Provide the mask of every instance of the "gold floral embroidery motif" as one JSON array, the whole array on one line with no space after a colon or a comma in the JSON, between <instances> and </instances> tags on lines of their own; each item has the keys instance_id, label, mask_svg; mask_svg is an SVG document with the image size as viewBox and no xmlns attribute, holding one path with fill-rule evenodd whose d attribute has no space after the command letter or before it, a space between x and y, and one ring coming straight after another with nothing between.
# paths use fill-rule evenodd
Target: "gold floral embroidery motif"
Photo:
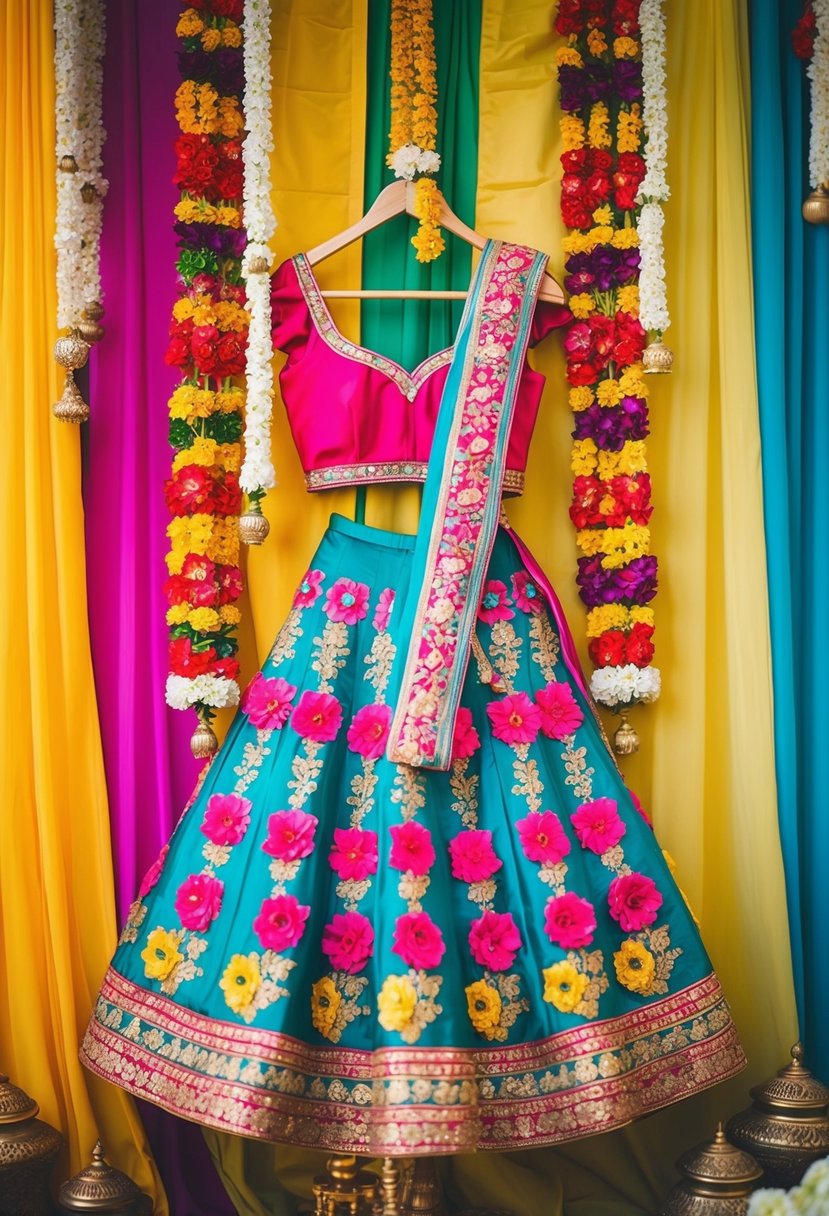
<instances>
[{"instance_id":1,"label":"gold floral embroidery motif","mask_svg":"<svg viewBox=\"0 0 829 1216\"><path fill-rule=\"evenodd\" d=\"M272 897L285 892L286 884L296 878L303 860L299 858L288 861L277 858L273 858L269 866L269 873L275 885L272 891Z\"/></svg>"},{"instance_id":2,"label":"gold floral embroidery motif","mask_svg":"<svg viewBox=\"0 0 829 1216\"><path fill-rule=\"evenodd\" d=\"M560 651L559 641L552 628L549 618L546 613L531 616L529 627L531 652L533 661L538 664L545 679L548 683L556 681L555 669Z\"/></svg>"},{"instance_id":3,"label":"gold floral embroidery motif","mask_svg":"<svg viewBox=\"0 0 829 1216\"><path fill-rule=\"evenodd\" d=\"M174 995L181 984L203 976L203 969L197 965L197 961L206 950L208 946L207 940L187 933L180 945L185 950L185 958L175 966L168 976L161 983L161 991L168 995Z\"/></svg>"},{"instance_id":4,"label":"gold floral embroidery motif","mask_svg":"<svg viewBox=\"0 0 829 1216\"><path fill-rule=\"evenodd\" d=\"M451 807L460 817L464 828L476 828L477 820L479 774L475 773L469 773L469 756L453 761L449 779L450 787L455 799Z\"/></svg>"},{"instance_id":5,"label":"gold floral embroidery motif","mask_svg":"<svg viewBox=\"0 0 829 1216\"><path fill-rule=\"evenodd\" d=\"M323 766L323 761L319 754L324 745L318 741L310 739L303 740L306 755L299 752L295 755L291 765L293 777L288 783L288 788L293 791L288 800L289 806L296 810L301 809L318 787L318 779Z\"/></svg>"},{"instance_id":6,"label":"gold floral embroidery motif","mask_svg":"<svg viewBox=\"0 0 829 1216\"><path fill-rule=\"evenodd\" d=\"M350 820L350 827L360 827L363 819L370 813L374 806L374 794L378 781L378 776L375 771L376 760L372 759L366 759L363 764L362 771L353 777L351 783L352 794L347 797L347 804L353 808Z\"/></svg>"},{"instance_id":7,"label":"gold floral embroidery motif","mask_svg":"<svg viewBox=\"0 0 829 1216\"><path fill-rule=\"evenodd\" d=\"M130 906L127 919L119 939L119 945L127 942L134 943L138 937L138 932L147 914L147 907L141 899L137 899Z\"/></svg>"},{"instance_id":8,"label":"gold floral embroidery motif","mask_svg":"<svg viewBox=\"0 0 829 1216\"><path fill-rule=\"evenodd\" d=\"M342 621L333 621L329 620L324 627L321 637L314 638L314 643L317 648L310 667L319 675L318 691L331 694L333 690L333 683L344 666L351 651L348 642L348 626Z\"/></svg>"},{"instance_id":9,"label":"gold floral embroidery motif","mask_svg":"<svg viewBox=\"0 0 829 1216\"><path fill-rule=\"evenodd\" d=\"M568 871L568 866L566 862L561 861L554 865L540 865L538 875L541 881L552 888L556 896L564 895L565 891L565 882Z\"/></svg>"},{"instance_id":10,"label":"gold floral embroidery motif","mask_svg":"<svg viewBox=\"0 0 829 1216\"><path fill-rule=\"evenodd\" d=\"M225 969L219 984L224 994L226 1004L248 1024L252 1023L258 1012L290 994L283 984L296 963L270 950L260 953L253 951L246 955L238 954L233 956Z\"/></svg>"},{"instance_id":11,"label":"gold floral embroidery motif","mask_svg":"<svg viewBox=\"0 0 829 1216\"><path fill-rule=\"evenodd\" d=\"M405 871L398 882L398 894L401 899L407 902L409 913L418 913L422 911L422 901L428 889L430 882L428 875L415 875L410 871Z\"/></svg>"},{"instance_id":12,"label":"gold floral embroidery motif","mask_svg":"<svg viewBox=\"0 0 829 1216\"><path fill-rule=\"evenodd\" d=\"M443 981L441 976L429 976L423 971L410 970L404 975L391 975L386 978L377 997L379 1023L386 1031L396 1031L407 1044L414 1044L419 1038L425 1026L433 1022L443 1010L436 1000Z\"/></svg>"},{"instance_id":13,"label":"gold floral embroidery motif","mask_svg":"<svg viewBox=\"0 0 829 1216\"><path fill-rule=\"evenodd\" d=\"M467 898L480 907L481 911L494 910L494 902L497 889L497 885L494 878L469 883Z\"/></svg>"},{"instance_id":14,"label":"gold floral embroidery motif","mask_svg":"<svg viewBox=\"0 0 829 1216\"><path fill-rule=\"evenodd\" d=\"M338 1043L346 1026L357 1017L371 1015L371 1006L359 1003L369 979L340 971L336 971L313 984L311 998L312 1024L319 1033L333 1043Z\"/></svg>"},{"instance_id":15,"label":"gold floral embroidery motif","mask_svg":"<svg viewBox=\"0 0 829 1216\"><path fill-rule=\"evenodd\" d=\"M538 774L538 767L535 759L529 757L529 744L520 744L515 747L517 757L513 764L515 783L512 788L512 793L525 799L530 811L538 811L541 807L541 796L544 791L544 786Z\"/></svg>"},{"instance_id":16,"label":"gold floral embroidery motif","mask_svg":"<svg viewBox=\"0 0 829 1216\"><path fill-rule=\"evenodd\" d=\"M391 795L391 802L400 806L402 818L407 821L415 817L419 811L425 806L425 777L422 770L402 764L397 764L394 785Z\"/></svg>"},{"instance_id":17,"label":"gold floral embroidery motif","mask_svg":"<svg viewBox=\"0 0 829 1216\"><path fill-rule=\"evenodd\" d=\"M632 872L631 867L624 861L624 852L621 845L617 844L600 855L600 860L603 865L617 875L626 875Z\"/></svg>"},{"instance_id":18,"label":"gold floral embroidery motif","mask_svg":"<svg viewBox=\"0 0 829 1216\"><path fill-rule=\"evenodd\" d=\"M513 682L520 668L520 651L524 640L518 637L510 621L499 620L493 624L489 650L489 656L493 667L501 678L505 692L509 695L514 693Z\"/></svg>"},{"instance_id":19,"label":"gold floral embroidery motif","mask_svg":"<svg viewBox=\"0 0 829 1216\"><path fill-rule=\"evenodd\" d=\"M389 634L384 631L377 634L374 639L369 654L363 659L368 669L365 674L364 679L369 681L375 690L375 702L380 703L384 698L396 652L396 648Z\"/></svg>"},{"instance_id":20,"label":"gold floral embroidery motif","mask_svg":"<svg viewBox=\"0 0 829 1216\"><path fill-rule=\"evenodd\" d=\"M367 894L372 884L370 878L360 879L343 879L338 882L336 888L336 895L343 901L347 911L356 911L359 903Z\"/></svg>"},{"instance_id":21,"label":"gold floral embroidery motif","mask_svg":"<svg viewBox=\"0 0 829 1216\"><path fill-rule=\"evenodd\" d=\"M294 607L290 611L278 634L269 656L270 663L277 667L285 660L295 659L295 644L303 635L303 630L300 623L301 609Z\"/></svg>"},{"instance_id":22,"label":"gold floral embroidery motif","mask_svg":"<svg viewBox=\"0 0 829 1216\"><path fill-rule=\"evenodd\" d=\"M270 750L266 745L272 732L258 728L255 742L249 741L245 743L241 762L233 770L239 779L235 784L233 792L241 796L257 777L265 757L270 755Z\"/></svg>"},{"instance_id":23,"label":"gold floral embroidery motif","mask_svg":"<svg viewBox=\"0 0 829 1216\"><path fill-rule=\"evenodd\" d=\"M592 795L592 777L595 771L592 767L587 767L586 754L586 747L574 748L575 735L571 735L564 739L565 749L561 754L567 774L565 778L565 784L573 788L574 796L581 801L588 801Z\"/></svg>"},{"instance_id":24,"label":"gold floral embroidery motif","mask_svg":"<svg viewBox=\"0 0 829 1216\"><path fill-rule=\"evenodd\" d=\"M489 1041L505 1042L510 1029L521 1013L529 1009L529 1002L520 996L520 981L518 975L486 972L484 978L466 987L467 1007L469 1017L474 1029Z\"/></svg>"}]
</instances>

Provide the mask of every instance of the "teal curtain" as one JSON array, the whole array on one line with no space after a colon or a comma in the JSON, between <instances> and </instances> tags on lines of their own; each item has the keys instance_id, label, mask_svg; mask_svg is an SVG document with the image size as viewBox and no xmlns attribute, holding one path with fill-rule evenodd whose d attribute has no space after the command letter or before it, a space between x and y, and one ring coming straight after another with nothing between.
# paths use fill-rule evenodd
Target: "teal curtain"
<instances>
[{"instance_id":1,"label":"teal curtain","mask_svg":"<svg viewBox=\"0 0 829 1216\"><path fill-rule=\"evenodd\" d=\"M822 664L829 582L823 513L829 451L829 228L804 223L799 209L808 189L809 89L803 65L793 54L789 35L802 11L802 0L749 0L752 71L752 206L757 352L770 601L779 814L800 1021L808 1066L829 1080L829 968L829 885L825 873L829 850L829 815L826 811L829 770Z\"/></svg>"}]
</instances>

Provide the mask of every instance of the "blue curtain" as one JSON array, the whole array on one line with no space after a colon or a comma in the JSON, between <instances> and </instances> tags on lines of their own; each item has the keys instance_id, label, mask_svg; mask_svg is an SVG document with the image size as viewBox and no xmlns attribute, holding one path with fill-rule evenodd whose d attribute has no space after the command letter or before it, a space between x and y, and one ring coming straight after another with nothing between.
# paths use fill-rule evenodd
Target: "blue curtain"
<instances>
[{"instance_id":1,"label":"blue curtain","mask_svg":"<svg viewBox=\"0 0 829 1216\"><path fill-rule=\"evenodd\" d=\"M792 54L790 34L802 11L802 0L749 0L752 76L752 198L757 354L770 600L779 813L800 1021L808 1066L824 1079L829 1078L829 880L826 862L829 855L829 749L823 665L829 591L826 517L829 453L829 227L806 224L801 217L801 202L808 192L809 91L803 63Z\"/></svg>"}]
</instances>

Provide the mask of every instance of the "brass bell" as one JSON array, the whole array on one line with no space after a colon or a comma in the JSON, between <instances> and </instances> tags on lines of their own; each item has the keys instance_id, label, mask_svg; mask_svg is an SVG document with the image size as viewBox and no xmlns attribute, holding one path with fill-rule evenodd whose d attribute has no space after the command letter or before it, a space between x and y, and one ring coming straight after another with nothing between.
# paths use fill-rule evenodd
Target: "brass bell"
<instances>
[{"instance_id":1,"label":"brass bell","mask_svg":"<svg viewBox=\"0 0 829 1216\"><path fill-rule=\"evenodd\" d=\"M792 1062L764 1084L750 1089L753 1105L732 1117L727 1124L728 1133L733 1142L752 1154L764 1170L764 1185L788 1188L797 1184L811 1163L829 1154L829 1090L802 1065L803 1047L799 1041L791 1050Z\"/></svg>"},{"instance_id":2,"label":"brass bell","mask_svg":"<svg viewBox=\"0 0 829 1216\"><path fill-rule=\"evenodd\" d=\"M806 197L802 205L802 215L805 221L814 224L829 224L829 183L822 183Z\"/></svg>"},{"instance_id":3,"label":"brass bell","mask_svg":"<svg viewBox=\"0 0 829 1216\"><path fill-rule=\"evenodd\" d=\"M249 511L239 516L239 535L242 542L248 545L257 545L262 544L269 534L270 527L267 519L261 512Z\"/></svg>"},{"instance_id":4,"label":"brass bell","mask_svg":"<svg viewBox=\"0 0 829 1216\"><path fill-rule=\"evenodd\" d=\"M660 340L650 341L643 353L643 371L647 374L666 374L672 372L674 355L672 351Z\"/></svg>"},{"instance_id":5,"label":"brass bell","mask_svg":"<svg viewBox=\"0 0 829 1216\"><path fill-rule=\"evenodd\" d=\"M676 1167L684 1177L668 1194L659 1210L658 1216L726 1216L743 1216L747 1211L749 1198L763 1172L752 1155L728 1142L721 1122L713 1139L697 1146L677 1159Z\"/></svg>"},{"instance_id":6,"label":"brass bell","mask_svg":"<svg viewBox=\"0 0 829 1216\"><path fill-rule=\"evenodd\" d=\"M60 399L53 405L52 410L54 416L61 421L79 424L89 420L90 410L75 382L73 371L68 370L63 391Z\"/></svg>"},{"instance_id":7,"label":"brass bell","mask_svg":"<svg viewBox=\"0 0 829 1216\"><path fill-rule=\"evenodd\" d=\"M248 274L268 273L270 267L269 261L263 256L259 255L252 258L248 266Z\"/></svg>"},{"instance_id":8,"label":"brass bell","mask_svg":"<svg viewBox=\"0 0 829 1216\"><path fill-rule=\"evenodd\" d=\"M90 320L97 321L101 320L105 311L100 301L96 300L92 300L85 305L82 314L83 318Z\"/></svg>"},{"instance_id":9,"label":"brass bell","mask_svg":"<svg viewBox=\"0 0 829 1216\"><path fill-rule=\"evenodd\" d=\"M76 328L56 341L54 349L54 356L59 365L67 369L76 370L86 365L89 353L89 343L85 341Z\"/></svg>"},{"instance_id":10,"label":"brass bell","mask_svg":"<svg viewBox=\"0 0 829 1216\"><path fill-rule=\"evenodd\" d=\"M615 732L613 738L613 744L616 754L624 756L634 754L639 750L640 740L637 731L628 721L627 711L620 711L621 723Z\"/></svg>"},{"instance_id":11,"label":"brass bell","mask_svg":"<svg viewBox=\"0 0 829 1216\"><path fill-rule=\"evenodd\" d=\"M72 1178L61 1186L58 1198L59 1211L62 1215L83 1212L93 1212L115 1216L150 1216L152 1209L152 1201L128 1176L109 1165L105 1160L103 1148L99 1139L93 1150L91 1163Z\"/></svg>"},{"instance_id":12,"label":"brass bell","mask_svg":"<svg viewBox=\"0 0 829 1216\"><path fill-rule=\"evenodd\" d=\"M198 725L191 737L190 742L191 752L196 759L204 759L213 755L218 749L218 741L217 736L208 722L200 720Z\"/></svg>"},{"instance_id":13,"label":"brass bell","mask_svg":"<svg viewBox=\"0 0 829 1216\"><path fill-rule=\"evenodd\" d=\"M0 1213L25 1213L29 1216L46 1216L53 1211L49 1183L53 1165L63 1142L61 1134L49 1125L36 1118L40 1107L23 1090L10 1083L8 1076L0 1072Z\"/></svg>"},{"instance_id":14,"label":"brass bell","mask_svg":"<svg viewBox=\"0 0 829 1216\"><path fill-rule=\"evenodd\" d=\"M85 342L91 345L99 341L104 335L105 331L103 326L96 320L86 318L85 314L78 323L77 330Z\"/></svg>"},{"instance_id":15,"label":"brass bell","mask_svg":"<svg viewBox=\"0 0 829 1216\"><path fill-rule=\"evenodd\" d=\"M85 182L81 187L80 191L83 202L87 204L92 204L100 197L94 184L90 182Z\"/></svg>"},{"instance_id":16,"label":"brass bell","mask_svg":"<svg viewBox=\"0 0 829 1216\"><path fill-rule=\"evenodd\" d=\"M78 170L78 166L75 157L70 154L65 154L59 159L58 167L60 172L70 174L75 174Z\"/></svg>"}]
</instances>

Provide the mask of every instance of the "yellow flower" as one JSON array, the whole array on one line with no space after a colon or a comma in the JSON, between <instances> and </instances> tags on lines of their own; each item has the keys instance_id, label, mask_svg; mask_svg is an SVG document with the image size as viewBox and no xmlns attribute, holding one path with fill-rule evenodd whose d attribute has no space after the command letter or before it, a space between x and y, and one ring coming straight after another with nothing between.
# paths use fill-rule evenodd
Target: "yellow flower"
<instances>
[{"instance_id":1,"label":"yellow flower","mask_svg":"<svg viewBox=\"0 0 829 1216\"><path fill-rule=\"evenodd\" d=\"M236 138L244 129L244 122L240 112L237 98L224 97L219 101L218 108L219 115L216 130L228 138Z\"/></svg>"},{"instance_id":2,"label":"yellow flower","mask_svg":"<svg viewBox=\"0 0 829 1216\"><path fill-rule=\"evenodd\" d=\"M228 331L241 332L249 327L250 319L249 313L233 301L220 301L215 304L216 324L221 331Z\"/></svg>"},{"instance_id":3,"label":"yellow flower","mask_svg":"<svg viewBox=\"0 0 829 1216\"><path fill-rule=\"evenodd\" d=\"M615 378L609 378L602 381L597 385L596 394L596 398L601 406L609 407L617 404L622 400L622 395L619 383Z\"/></svg>"},{"instance_id":4,"label":"yellow flower","mask_svg":"<svg viewBox=\"0 0 829 1216\"><path fill-rule=\"evenodd\" d=\"M312 1023L315 1029L324 1037L328 1037L336 1020L337 1014L342 1001L342 997L332 979L328 976L324 976L312 985L311 1001Z\"/></svg>"},{"instance_id":5,"label":"yellow flower","mask_svg":"<svg viewBox=\"0 0 829 1216\"><path fill-rule=\"evenodd\" d=\"M172 465L172 472L177 472L181 467L193 464L208 467L214 466L217 462L217 451L219 447L215 440L199 436L195 438L191 446L176 453Z\"/></svg>"},{"instance_id":6,"label":"yellow flower","mask_svg":"<svg viewBox=\"0 0 829 1216\"><path fill-rule=\"evenodd\" d=\"M205 326L215 326L218 318L217 308L208 300L200 300L193 311L193 315L194 325L198 327Z\"/></svg>"},{"instance_id":7,"label":"yellow flower","mask_svg":"<svg viewBox=\"0 0 829 1216\"><path fill-rule=\"evenodd\" d=\"M483 980L479 980L465 988L469 1018L475 1030L484 1033L497 1027L500 1021L502 1005L501 998L498 992L494 987Z\"/></svg>"},{"instance_id":8,"label":"yellow flower","mask_svg":"<svg viewBox=\"0 0 829 1216\"><path fill-rule=\"evenodd\" d=\"M617 123L617 151L622 152L637 152L640 146L643 124L639 103L634 103L629 110L622 109L619 113Z\"/></svg>"},{"instance_id":9,"label":"yellow flower","mask_svg":"<svg viewBox=\"0 0 829 1216\"><path fill-rule=\"evenodd\" d=\"M617 978L620 984L631 991L646 995L651 992L655 969L655 960L650 951L638 941L628 938L622 944L620 950L614 953L614 964Z\"/></svg>"},{"instance_id":10,"label":"yellow flower","mask_svg":"<svg viewBox=\"0 0 829 1216\"><path fill-rule=\"evenodd\" d=\"M576 532L576 543L582 552L590 556L603 552L607 543L607 535L610 529L601 528L583 529Z\"/></svg>"},{"instance_id":11,"label":"yellow flower","mask_svg":"<svg viewBox=\"0 0 829 1216\"><path fill-rule=\"evenodd\" d=\"M654 609L647 607L634 607L630 609L630 616L632 623L640 623L653 626L655 622Z\"/></svg>"},{"instance_id":12,"label":"yellow flower","mask_svg":"<svg viewBox=\"0 0 829 1216\"><path fill-rule=\"evenodd\" d=\"M224 519L214 518L212 533L207 549L207 554L215 563L234 565L238 564L240 545L238 529L238 522L236 516Z\"/></svg>"},{"instance_id":13,"label":"yellow flower","mask_svg":"<svg viewBox=\"0 0 829 1216\"><path fill-rule=\"evenodd\" d=\"M614 57L618 59L627 58L634 58L638 55L639 49L638 45L632 38L625 36L614 38L613 47Z\"/></svg>"},{"instance_id":14,"label":"yellow flower","mask_svg":"<svg viewBox=\"0 0 829 1216\"><path fill-rule=\"evenodd\" d=\"M554 1006L560 1013L572 1013L581 1000L588 985L588 977L580 973L570 962L563 960L543 970L544 986L543 999Z\"/></svg>"},{"instance_id":15,"label":"yellow flower","mask_svg":"<svg viewBox=\"0 0 829 1216\"><path fill-rule=\"evenodd\" d=\"M609 111L607 105L603 102L595 102L591 109L588 132L588 141L591 147L598 149L609 148L612 143L612 139L609 128Z\"/></svg>"},{"instance_id":16,"label":"yellow flower","mask_svg":"<svg viewBox=\"0 0 829 1216\"><path fill-rule=\"evenodd\" d=\"M611 629L626 629L630 619L630 614L626 608L620 605L608 604L591 609L587 616L587 632L589 637L594 638Z\"/></svg>"},{"instance_id":17,"label":"yellow flower","mask_svg":"<svg viewBox=\"0 0 829 1216\"><path fill-rule=\"evenodd\" d=\"M612 223L613 215L611 207L607 204L596 209L592 214L592 218L596 225L607 226Z\"/></svg>"},{"instance_id":18,"label":"yellow flower","mask_svg":"<svg viewBox=\"0 0 829 1216\"><path fill-rule=\"evenodd\" d=\"M619 381L623 396L647 397L648 393L648 387L644 377L641 362L627 367L620 377Z\"/></svg>"},{"instance_id":19,"label":"yellow flower","mask_svg":"<svg viewBox=\"0 0 829 1216\"><path fill-rule=\"evenodd\" d=\"M238 607L234 605L224 605L218 609L221 624L238 624L241 620L241 613Z\"/></svg>"},{"instance_id":20,"label":"yellow flower","mask_svg":"<svg viewBox=\"0 0 829 1216\"><path fill-rule=\"evenodd\" d=\"M595 309L595 302L590 294L585 292L570 297L569 302L569 307L574 316L578 319L583 319L589 316Z\"/></svg>"},{"instance_id":21,"label":"yellow flower","mask_svg":"<svg viewBox=\"0 0 829 1216\"><path fill-rule=\"evenodd\" d=\"M624 250L625 249L637 247L639 244L639 239L637 229L633 227L624 227L613 233L610 242L615 248Z\"/></svg>"},{"instance_id":22,"label":"yellow flower","mask_svg":"<svg viewBox=\"0 0 829 1216\"><path fill-rule=\"evenodd\" d=\"M574 441L571 457L571 469L575 475L589 475L593 473L596 467L598 447L592 437Z\"/></svg>"},{"instance_id":23,"label":"yellow flower","mask_svg":"<svg viewBox=\"0 0 829 1216\"><path fill-rule=\"evenodd\" d=\"M219 620L218 613L213 609L205 607L193 608L189 615L189 623L193 629L202 632L211 632L216 630L219 626Z\"/></svg>"},{"instance_id":24,"label":"yellow flower","mask_svg":"<svg viewBox=\"0 0 829 1216\"><path fill-rule=\"evenodd\" d=\"M630 522L622 528L607 528L598 530L602 538L601 547L591 552L603 551L602 564L603 568L610 569L617 568L636 558L646 555L650 552L650 532L648 528Z\"/></svg>"},{"instance_id":25,"label":"yellow flower","mask_svg":"<svg viewBox=\"0 0 829 1216\"><path fill-rule=\"evenodd\" d=\"M581 149L585 142L585 129L583 121L577 116L566 114L560 118L560 128L564 151Z\"/></svg>"},{"instance_id":26,"label":"yellow flower","mask_svg":"<svg viewBox=\"0 0 829 1216\"><path fill-rule=\"evenodd\" d=\"M219 984L225 995L226 1004L237 1013L249 1006L261 984L261 975L256 954L252 953L248 955L237 954L232 957L224 972Z\"/></svg>"},{"instance_id":27,"label":"yellow flower","mask_svg":"<svg viewBox=\"0 0 829 1216\"><path fill-rule=\"evenodd\" d=\"M571 409L577 412L587 409L593 403L594 397L592 389L588 386L572 386L569 390L568 400Z\"/></svg>"},{"instance_id":28,"label":"yellow flower","mask_svg":"<svg viewBox=\"0 0 829 1216\"><path fill-rule=\"evenodd\" d=\"M183 38L195 36L201 32L204 28L203 22L196 10L189 8L182 13L176 27L176 36Z\"/></svg>"},{"instance_id":29,"label":"yellow flower","mask_svg":"<svg viewBox=\"0 0 829 1216\"><path fill-rule=\"evenodd\" d=\"M239 389L230 389L215 394L215 408L223 412L240 412L244 405L244 393Z\"/></svg>"},{"instance_id":30,"label":"yellow flower","mask_svg":"<svg viewBox=\"0 0 829 1216\"><path fill-rule=\"evenodd\" d=\"M222 36L220 31L216 28L209 28L202 31L201 38L202 45L205 51L212 52L220 46L222 41Z\"/></svg>"},{"instance_id":31,"label":"yellow flower","mask_svg":"<svg viewBox=\"0 0 829 1216\"><path fill-rule=\"evenodd\" d=\"M140 954L145 964L145 974L147 978L162 980L166 979L175 967L182 961L184 956L177 950L182 937L179 932L168 931L161 927L158 927L149 934L146 947Z\"/></svg>"},{"instance_id":32,"label":"yellow flower","mask_svg":"<svg viewBox=\"0 0 829 1216\"><path fill-rule=\"evenodd\" d=\"M598 453L598 475L601 480L607 481L620 474L629 475L647 470L645 445L643 441L627 441L619 452L602 451Z\"/></svg>"},{"instance_id":33,"label":"yellow flower","mask_svg":"<svg viewBox=\"0 0 829 1216\"><path fill-rule=\"evenodd\" d=\"M222 45L229 47L239 47L242 43L242 37L240 28L233 23L229 23L222 29Z\"/></svg>"},{"instance_id":34,"label":"yellow flower","mask_svg":"<svg viewBox=\"0 0 829 1216\"><path fill-rule=\"evenodd\" d=\"M173 307L173 317L178 322L182 322L190 318L193 314L193 301L188 297L184 297L176 301Z\"/></svg>"},{"instance_id":35,"label":"yellow flower","mask_svg":"<svg viewBox=\"0 0 829 1216\"><path fill-rule=\"evenodd\" d=\"M417 991L408 976L397 976L393 975L386 978L378 995L379 1023L386 1031L400 1031L412 1021L417 1003Z\"/></svg>"},{"instance_id":36,"label":"yellow flower","mask_svg":"<svg viewBox=\"0 0 829 1216\"><path fill-rule=\"evenodd\" d=\"M178 604L170 607L166 614L166 621L168 625L174 626L185 622L188 618L190 610L190 606L186 604Z\"/></svg>"},{"instance_id":37,"label":"yellow flower","mask_svg":"<svg viewBox=\"0 0 829 1216\"><path fill-rule=\"evenodd\" d=\"M594 57L598 57L607 52L608 46L607 42L603 34L600 30L594 28L590 30L587 39L588 47Z\"/></svg>"},{"instance_id":38,"label":"yellow flower","mask_svg":"<svg viewBox=\"0 0 829 1216\"><path fill-rule=\"evenodd\" d=\"M633 284L618 287L616 300L617 304L617 311L621 311L638 317L639 313L639 290L638 286Z\"/></svg>"},{"instance_id":39,"label":"yellow flower","mask_svg":"<svg viewBox=\"0 0 829 1216\"><path fill-rule=\"evenodd\" d=\"M219 225L232 228L241 228L241 214L238 208L226 205L222 205L216 208L216 215L215 222Z\"/></svg>"},{"instance_id":40,"label":"yellow flower","mask_svg":"<svg viewBox=\"0 0 829 1216\"><path fill-rule=\"evenodd\" d=\"M592 239L592 247L613 242L614 238L614 229L609 225L598 225L589 231L587 235Z\"/></svg>"},{"instance_id":41,"label":"yellow flower","mask_svg":"<svg viewBox=\"0 0 829 1216\"><path fill-rule=\"evenodd\" d=\"M558 49L555 57L557 66L573 66L579 68L583 67L583 60L576 47L566 46Z\"/></svg>"}]
</instances>

